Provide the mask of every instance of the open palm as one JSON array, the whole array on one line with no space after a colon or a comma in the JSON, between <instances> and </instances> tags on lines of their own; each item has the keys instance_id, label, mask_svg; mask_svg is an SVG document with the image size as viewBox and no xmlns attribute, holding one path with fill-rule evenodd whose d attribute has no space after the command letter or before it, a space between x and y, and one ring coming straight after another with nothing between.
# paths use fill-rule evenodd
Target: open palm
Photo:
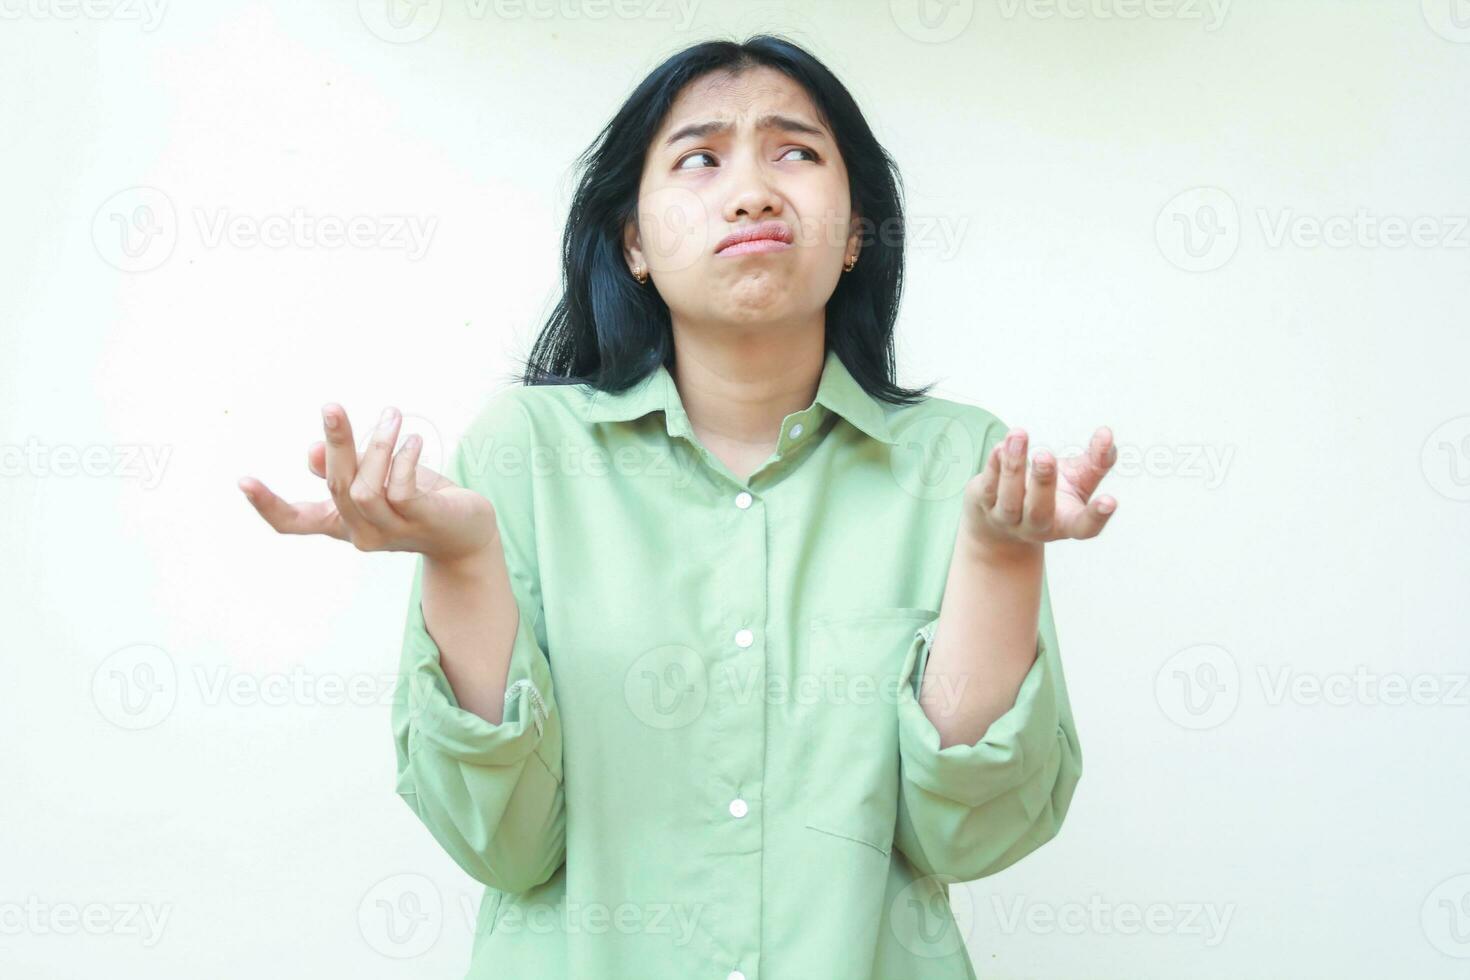
<instances>
[{"instance_id":1,"label":"open palm","mask_svg":"<svg viewBox=\"0 0 1470 980\"><path fill-rule=\"evenodd\" d=\"M1085 452L1057 461L1049 452L1040 451L1026 467L1027 432L1014 428L992 450L982 470L965 484L964 526L978 545L1001 548L1020 545L1038 545L1062 539L1087 539L1099 534L1116 508L1116 499L1107 495L1094 496L1095 490L1118 458L1111 431L1105 425L1096 430Z\"/></svg>"},{"instance_id":2,"label":"open palm","mask_svg":"<svg viewBox=\"0 0 1470 980\"><path fill-rule=\"evenodd\" d=\"M402 417L393 408L386 410L365 451L357 454L347 414L334 403L324 408L325 440L313 443L306 451L309 470L326 481L329 500L288 503L255 478L243 477L237 484L265 521L282 534L318 534L348 541L362 551L412 551L447 560L473 553L493 542L497 530L493 506L486 497L417 462L423 444L417 435L410 435L396 454L394 450Z\"/></svg>"}]
</instances>

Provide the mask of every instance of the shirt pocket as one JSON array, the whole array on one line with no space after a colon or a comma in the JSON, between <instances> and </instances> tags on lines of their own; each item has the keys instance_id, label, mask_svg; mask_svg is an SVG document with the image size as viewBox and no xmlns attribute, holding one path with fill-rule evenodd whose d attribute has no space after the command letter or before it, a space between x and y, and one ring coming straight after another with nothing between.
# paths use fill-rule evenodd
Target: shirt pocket
<instances>
[{"instance_id":1,"label":"shirt pocket","mask_svg":"<svg viewBox=\"0 0 1470 980\"><path fill-rule=\"evenodd\" d=\"M916 607L868 607L813 616L809 626L809 677L803 678L813 693L806 717L808 730L797 735L803 740L809 771L803 774L805 827L864 845L887 857L895 835L899 787L899 761L897 699L899 672L919 627L938 617L938 611Z\"/></svg>"}]
</instances>

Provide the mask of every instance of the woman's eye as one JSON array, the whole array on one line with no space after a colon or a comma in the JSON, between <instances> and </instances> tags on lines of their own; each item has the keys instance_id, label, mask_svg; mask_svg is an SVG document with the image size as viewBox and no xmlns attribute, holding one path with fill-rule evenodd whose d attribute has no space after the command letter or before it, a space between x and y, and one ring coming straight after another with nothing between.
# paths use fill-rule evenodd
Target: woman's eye
<instances>
[{"instance_id":1,"label":"woman's eye","mask_svg":"<svg viewBox=\"0 0 1470 980\"><path fill-rule=\"evenodd\" d=\"M700 167L690 166L690 161L703 157L713 162L714 158L712 154L706 151L696 151L680 159L676 165L676 169L680 170L687 169L701 169ZM803 153L813 162L821 162L820 156L814 151L804 147L792 147L782 154L781 159L786 160L793 153Z\"/></svg>"},{"instance_id":2,"label":"woman's eye","mask_svg":"<svg viewBox=\"0 0 1470 980\"><path fill-rule=\"evenodd\" d=\"M676 169L694 169L687 166L688 161L701 157L705 157L712 160L713 158L708 152L702 151L697 151L681 159L676 166Z\"/></svg>"}]
</instances>

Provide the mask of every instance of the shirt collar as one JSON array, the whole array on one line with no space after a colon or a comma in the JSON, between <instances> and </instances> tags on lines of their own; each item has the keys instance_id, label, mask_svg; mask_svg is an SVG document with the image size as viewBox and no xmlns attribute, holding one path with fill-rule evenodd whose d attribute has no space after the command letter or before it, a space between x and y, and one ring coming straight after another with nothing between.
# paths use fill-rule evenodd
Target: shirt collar
<instances>
[{"instance_id":1,"label":"shirt collar","mask_svg":"<svg viewBox=\"0 0 1470 980\"><path fill-rule=\"evenodd\" d=\"M594 389L586 413L588 422L625 421L639 418L653 411L664 410L666 427L670 436L693 435L676 386L666 366L660 363L654 371L622 392L614 394ZM890 430L884 408L859 385L833 350L825 354L823 370L814 402L837 414L872 438L889 445L897 445L897 440Z\"/></svg>"}]
</instances>

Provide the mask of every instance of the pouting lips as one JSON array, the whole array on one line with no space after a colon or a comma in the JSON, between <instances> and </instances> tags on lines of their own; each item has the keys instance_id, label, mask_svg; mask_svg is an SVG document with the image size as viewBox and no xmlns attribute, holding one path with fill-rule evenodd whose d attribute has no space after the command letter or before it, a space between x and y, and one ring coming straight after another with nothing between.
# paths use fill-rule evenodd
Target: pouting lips
<instances>
[{"instance_id":1,"label":"pouting lips","mask_svg":"<svg viewBox=\"0 0 1470 980\"><path fill-rule=\"evenodd\" d=\"M722 252L731 247L749 242L761 242L766 244L741 249L740 251L763 251L791 245L794 241L794 236L790 228L780 221L767 221L739 229L721 239L716 248L716 252Z\"/></svg>"}]
</instances>

